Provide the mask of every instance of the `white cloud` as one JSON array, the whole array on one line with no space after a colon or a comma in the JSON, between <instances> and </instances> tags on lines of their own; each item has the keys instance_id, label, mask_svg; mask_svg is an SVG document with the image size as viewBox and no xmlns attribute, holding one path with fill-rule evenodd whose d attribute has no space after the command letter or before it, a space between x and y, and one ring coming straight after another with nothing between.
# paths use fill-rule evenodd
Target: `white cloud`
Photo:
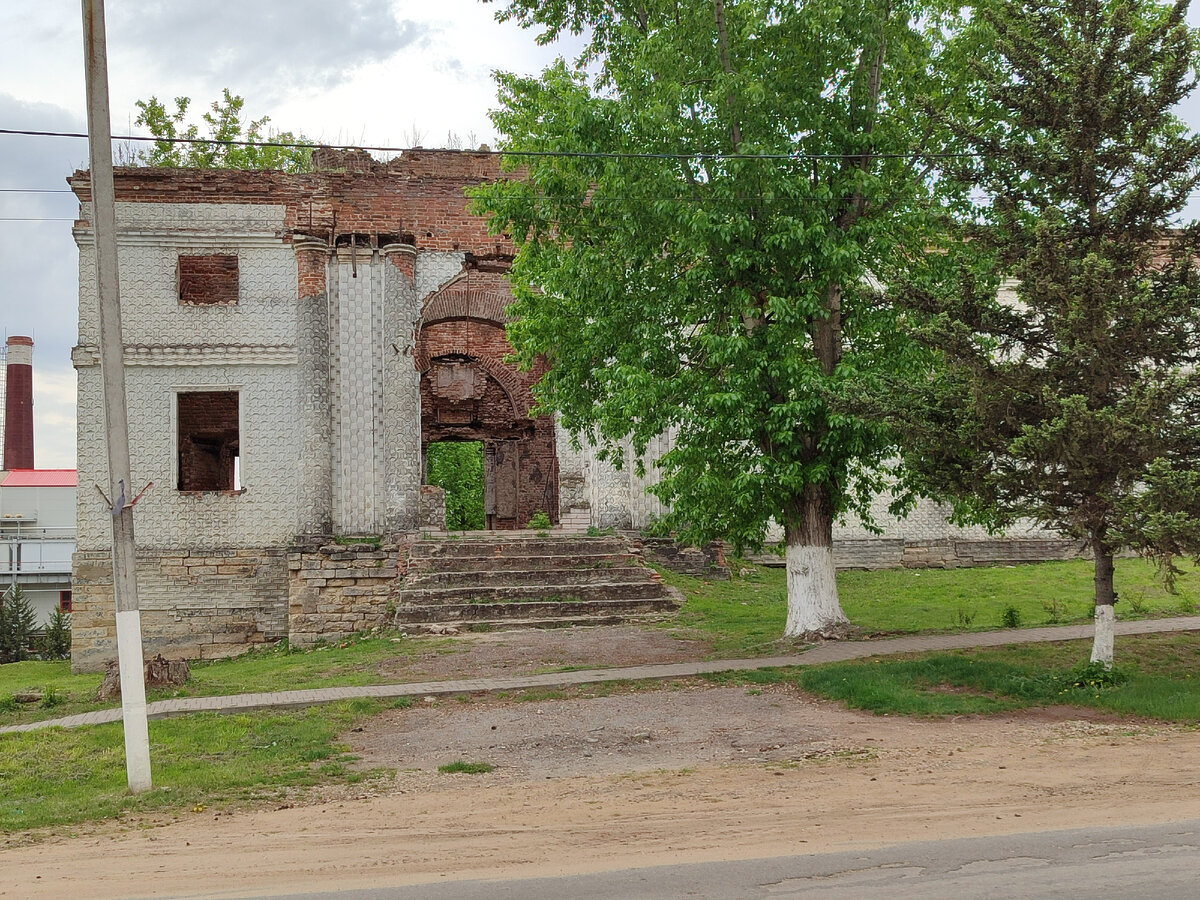
<instances>
[{"instance_id":1,"label":"white cloud","mask_svg":"<svg viewBox=\"0 0 1200 900\"><path fill-rule=\"evenodd\" d=\"M40 468L74 468L76 464L76 374L68 359L65 363L43 361L35 345L34 370L34 406L35 426L34 447L35 463Z\"/></svg>"},{"instance_id":2,"label":"white cloud","mask_svg":"<svg viewBox=\"0 0 1200 900\"><path fill-rule=\"evenodd\" d=\"M107 11L109 43L123 70L132 64L141 70L143 86L174 83L183 72L192 85L203 85L205 94L215 94L222 86L269 103L279 100L301 86L332 89L345 82L355 68L386 59L421 40L426 28L396 15L391 0L342 0L334 5L322 0L241 0L233 5L204 0L160 0L153 2L111 4Z\"/></svg>"}]
</instances>

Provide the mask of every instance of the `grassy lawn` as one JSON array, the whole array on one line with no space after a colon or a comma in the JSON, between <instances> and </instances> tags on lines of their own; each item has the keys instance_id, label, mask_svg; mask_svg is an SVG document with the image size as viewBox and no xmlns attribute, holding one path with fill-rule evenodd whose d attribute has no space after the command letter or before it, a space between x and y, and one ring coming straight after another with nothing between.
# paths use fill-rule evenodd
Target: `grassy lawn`
<instances>
[{"instance_id":1,"label":"grassy lawn","mask_svg":"<svg viewBox=\"0 0 1200 900\"><path fill-rule=\"evenodd\" d=\"M841 603L850 621L868 635L991 630L1004 627L1003 616L1011 606L1022 626L1082 623L1092 621L1092 564L1084 559L995 568L847 571L837 574ZM786 616L786 581L783 569L733 564L733 570L745 569L745 578L736 574L729 582L709 581L664 572L663 578L684 592L688 603L669 627L684 627L700 631L711 639L717 656L760 655L778 652ZM1153 565L1140 559L1117 560L1118 619L1194 614L1200 599L1200 574L1189 566L1176 585L1177 594L1169 594L1157 579Z\"/></svg>"},{"instance_id":2,"label":"grassy lawn","mask_svg":"<svg viewBox=\"0 0 1200 900\"><path fill-rule=\"evenodd\" d=\"M740 683L793 683L805 690L874 713L933 717L1004 712L1023 708L1062 705L1090 708L1128 716L1200 726L1200 634L1133 635L1119 639L1117 649L1118 665L1109 677L1085 667L1091 641L1033 644L882 658L801 668L764 670L708 676L712 681Z\"/></svg>"},{"instance_id":3,"label":"grassy lawn","mask_svg":"<svg viewBox=\"0 0 1200 900\"><path fill-rule=\"evenodd\" d=\"M386 635L360 637L303 651L290 651L285 647L256 650L233 659L192 662L189 683L173 688L147 690L148 701L172 697L217 696L244 693L313 689L323 687L374 684L387 680L380 675L379 665L390 660L415 655L420 648L426 651L449 648L449 638L409 639ZM120 700L97 703L94 698L102 677L99 673L71 675L68 661L30 662L0 665L0 725L18 724L116 706ZM12 694L30 688L40 689L52 698L39 704L14 704Z\"/></svg>"},{"instance_id":4,"label":"grassy lawn","mask_svg":"<svg viewBox=\"0 0 1200 900\"><path fill-rule=\"evenodd\" d=\"M129 813L168 811L182 816L208 809L282 800L296 791L321 783L353 783L367 778L390 777L390 772L355 772L347 767L354 759L336 737L385 707L380 702L361 700L293 712L233 715L203 714L149 722L155 790L135 797L127 792L122 732L118 724L67 730L59 729L0 736L0 832L13 832L116 818Z\"/></svg>"}]
</instances>

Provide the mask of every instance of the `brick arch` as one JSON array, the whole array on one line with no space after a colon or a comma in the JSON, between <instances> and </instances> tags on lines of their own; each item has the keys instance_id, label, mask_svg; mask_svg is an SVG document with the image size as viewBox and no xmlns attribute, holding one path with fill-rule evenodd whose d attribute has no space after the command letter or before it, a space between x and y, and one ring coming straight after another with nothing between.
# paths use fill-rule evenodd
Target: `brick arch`
<instances>
[{"instance_id":1,"label":"brick arch","mask_svg":"<svg viewBox=\"0 0 1200 900\"><path fill-rule=\"evenodd\" d=\"M470 318L495 323L502 326L510 320L505 311L506 307L513 299L510 291L484 288L469 288L460 280L432 295L423 308L421 319L422 328L445 320Z\"/></svg>"},{"instance_id":2,"label":"brick arch","mask_svg":"<svg viewBox=\"0 0 1200 900\"><path fill-rule=\"evenodd\" d=\"M439 347L438 356L461 356L473 360L473 364L498 383L505 392L513 408L514 417L518 419L530 418L529 412L534 402L531 392L511 366L493 358L479 356L466 348L455 346ZM427 374L432 365L432 359L428 356L427 349L422 345L415 359L418 371L423 376Z\"/></svg>"}]
</instances>

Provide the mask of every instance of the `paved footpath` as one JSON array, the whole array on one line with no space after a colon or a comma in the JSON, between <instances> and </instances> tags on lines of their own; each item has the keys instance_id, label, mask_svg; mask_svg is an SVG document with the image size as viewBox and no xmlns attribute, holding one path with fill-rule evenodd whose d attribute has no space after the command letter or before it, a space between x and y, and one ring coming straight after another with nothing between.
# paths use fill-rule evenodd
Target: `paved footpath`
<instances>
[{"instance_id":1,"label":"paved footpath","mask_svg":"<svg viewBox=\"0 0 1200 900\"><path fill-rule=\"evenodd\" d=\"M300 707L360 698L426 697L535 688L553 688L625 680L673 679L713 673L816 664L907 653L1083 639L1094 635L1091 624L937 635L916 635L891 639L821 643L797 655L717 660L573 671L535 675L402 683L161 700L146 705L149 719L206 711L239 712L259 709ZM75 727L121 721L122 710L118 707L14 726L0 727L0 734L35 730L50 727ZM1200 616L1117 622L1117 635L1200 631Z\"/></svg>"}]
</instances>

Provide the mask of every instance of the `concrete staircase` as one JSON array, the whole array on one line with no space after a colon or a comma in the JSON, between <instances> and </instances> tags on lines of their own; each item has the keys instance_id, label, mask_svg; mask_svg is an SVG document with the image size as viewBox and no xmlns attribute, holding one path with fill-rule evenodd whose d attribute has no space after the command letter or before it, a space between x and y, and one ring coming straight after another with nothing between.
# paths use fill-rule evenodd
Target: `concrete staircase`
<instances>
[{"instance_id":1,"label":"concrete staircase","mask_svg":"<svg viewBox=\"0 0 1200 900\"><path fill-rule=\"evenodd\" d=\"M463 629L482 628L550 627L577 624L611 624L672 613L683 599L675 589L663 584L624 537L540 536L518 532L476 532L457 537L446 537L417 541L410 550L407 573L392 592L396 626L411 631L436 630L449 625Z\"/></svg>"}]
</instances>

